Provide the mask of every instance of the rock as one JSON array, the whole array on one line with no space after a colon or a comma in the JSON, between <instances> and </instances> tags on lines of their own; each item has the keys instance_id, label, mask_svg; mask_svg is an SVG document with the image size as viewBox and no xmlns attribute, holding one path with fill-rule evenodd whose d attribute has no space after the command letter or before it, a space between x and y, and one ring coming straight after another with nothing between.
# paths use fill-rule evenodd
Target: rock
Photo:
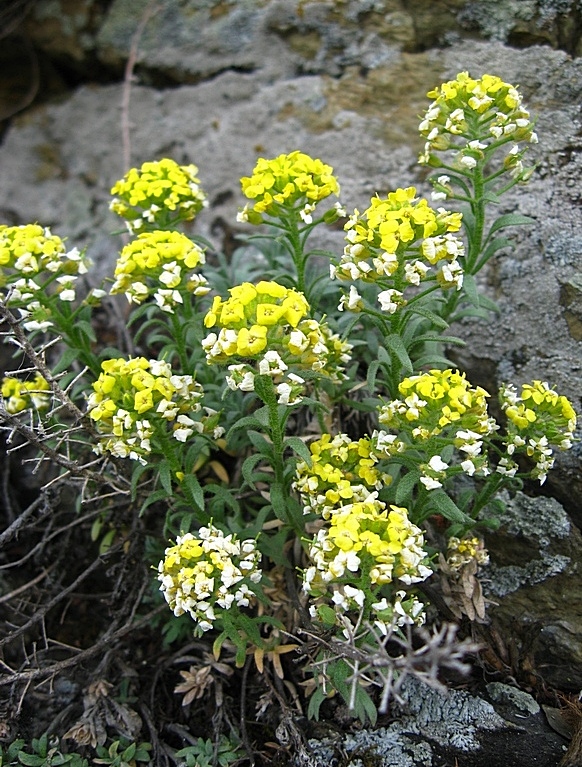
<instances>
[{"instance_id":1,"label":"rock","mask_svg":"<svg viewBox=\"0 0 582 767\"><path fill-rule=\"evenodd\" d=\"M519 491L512 500L508 498L499 530L487 534L486 542L492 561L484 570L482 578L485 593L493 602L488 614L497 633L504 640L512 643L512 650L522 673L534 669L549 687L577 691L582 687L582 537L560 504L552 498L530 498Z\"/></svg>"},{"instance_id":2,"label":"rock","mask_svg":"<svg viewBox=\"0 0 582 767\"><path fill-rule=\"evenodd\" d=\"M519 697L519 690L512 700L507 695L499 705L503 710L502 717L487 700L463 691L453 690L442 692L431 688L417 680L408 678L401 688L402 702L392 706L390 723L375 730L364 729L347 734L337 734L308 741L312 751L312 766L333 763L334 758L341 754L343 767L358 767L368 763L383 767L429 767L446 764L462 764L484 767L506 764L510 756L513 767L530 767L534 764L544 767L555 767L562 753L563 740L550 729L539 710L534 713L535 702L529 695L527 722L522 715L526 697ZM519 726L504 718L507 713Z\"/></svg>"},{"instance_id":3,"label":"rock","mask_svg":"<svg viewBox=\"0 0 582 767\"><path fill-rule=\"evenodd\" d=\"M534 698L526 692L515 687L505 684L497 682L493 682L486 685L487 692L491 700L496 703L514 708L523 715L534 715L540 712L540 706Z\"/></svg>"}]
</instances>

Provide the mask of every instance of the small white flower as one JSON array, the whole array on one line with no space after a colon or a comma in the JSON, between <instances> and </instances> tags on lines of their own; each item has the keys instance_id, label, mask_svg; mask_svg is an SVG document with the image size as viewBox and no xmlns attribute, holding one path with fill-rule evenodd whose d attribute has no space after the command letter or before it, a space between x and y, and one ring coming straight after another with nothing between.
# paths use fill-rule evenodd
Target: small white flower
<instances>
[{"instance_id":1,"label":"small white flower","mask_svg":"<svg viewBox=\"0 0 582 767\"><path fill-rule=\"evenodd\" d=\"M460 159L460 164L464 166L465 168L472 169L476 167L477 163L476 159L469 155L463 155Z\"/></svg>"}]
</instances>

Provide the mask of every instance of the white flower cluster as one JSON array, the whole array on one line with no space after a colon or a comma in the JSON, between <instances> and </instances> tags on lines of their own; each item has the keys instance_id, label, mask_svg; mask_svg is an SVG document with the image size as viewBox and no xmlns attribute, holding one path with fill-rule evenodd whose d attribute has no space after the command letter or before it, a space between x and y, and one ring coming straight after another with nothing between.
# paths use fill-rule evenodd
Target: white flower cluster
<instances>
[{"instance_id":1,"label":"white flower cluster","mask_svg":"<svg viewBox=\"0 0 582 767\"><path fill-rule=\"evenodd\" d=\"M160 588L166 600L176 616L188 613L196 623L199 634L210 630L218 616L216 609L227 610L233 607L248 607L255 596L250 585L259 583L262 576L259 566L260 555L254 539L239 541L234 534L227 535L212 525L200 528L196 536L190 533L178 537L175 545L166 549L164 558L158 565Z\"/></svg>"}]
</instances>

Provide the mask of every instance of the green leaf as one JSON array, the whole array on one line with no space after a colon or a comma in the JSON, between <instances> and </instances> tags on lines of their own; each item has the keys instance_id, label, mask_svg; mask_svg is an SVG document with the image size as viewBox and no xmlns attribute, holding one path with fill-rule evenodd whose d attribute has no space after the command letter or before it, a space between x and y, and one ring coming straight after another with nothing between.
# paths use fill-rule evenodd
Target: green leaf
<instances>
[{"instance_id":1,"label":"green leaf","mask_svg":"<svg viewBox=\"0 0 582 767\"><path fill-rule=\"evenodd\" d=\"M79 354L77 350L73 348L66 348L54 366L52 370L53 374L56 375L64 371L68 371L74 361L78 358Z\"/></svg>"},{"instance_id":2,"label":"green leaf","mask_svg":"<svg viewBox=\"0 0 582 767\"><path fill-rule=\"evenodd\" d=\"M307 715L309 719L313 719L319 722L319 712L321 705L326 698L326 696L321 687L317 687L310 697Z\"/></svg>"},{"instance_id":3,"label":"green leaf","mask_svg":"<svg viewBox=\"0 0 582 767\"><path fill-rule=\"evenodd\" d=\"M437 328L445 330L450 326L444 319L434 312L420 305L414 305L410 307L409 312L420 315L429 320Z\"/></svg>"},{"instance_id":4,"label":"green leaf","mask_svg":"<svg viewBox=\"0 0 582 767\"><path fill-rule=\"evenodd\" d=\"M289 448L305 461L305 462L310 468L312 462L311 453L308 447L304 441L298 437L289 437L284 440L283 446Z\"/></svg>"},{"instance_id":5,"label":"green leaf","mask_svg":"<svg viewBox=\"0 0 582 767\"><path fill-rule=\"evenodd\" d=\"M374 360L369 364L366 379L367 384L369 391L373 392L375 388L378 372L380 368L380 364L379 360Z\"/></svg>"},{"instance_id":6,"label":"green leaf","mask_svg":"<svg viewBox=\"0 0 582 767\"><path fill-rule=\"evenodd\" d=\"M182 486L189 501L199 509L204 510L204 492L196 475L191 473L185 475L182 481Z\"/></svg>"},{"instance_id":7,"label":"green leaf","mask_svg":"<svg viewBox=\"0 0 582 767\"><path fill-rule=\"evenodd\" d=\"M270 488L270 498L273 509L277 517L283 521L287 522L288 511L286 499L281 487L277 484L273 484Z\"/></svg>"},{"instance_id":8,"label":"green leaf","mask_svg":"<svg viewBox=\"0 0 582 767\"><path fill-rule=\"evenodd\" d=\"M450 497L446 492L437 489L430 492L428 502L430 508L450 521L456 523L466 525L470 525L474 524L473 519L463 512Z\"/></svg>"},{"instance_id":9,"label":"green leaf","mask_svg":"<svg viewBox=\"0 0 582 767\"><path fill-rule=\"evenodd\" d=\"M138 483L143 473L147 471L149 467L148 465L144 465L138 462L134 462L135 464L132 469L131 488L131 496L132 502L136 498Z\"/></svg>"},{"instance_id":10,"label":"green leaf","mask_svg":"<svg viewBox=\"0 0 582 767\"><path fill-rule=\"evenodd\" d=\"M255 483L259 478L255 473L256 466L263 460L263 456L260 454L253 454L248 456L243 463L241 471L244 479L253 490L256 489Z\"/></svg>"},{"instance_id":11,"label":"green leaf","mask_svg":"<svg viewBox=\"0 0 582 767\"><path fill-rule=\"evenodd\" d=\"M94 330L90 322L85 320L77 320L75 323L75 328L77 329L91 341L95 343L96 339Z\"/></svg>"},{"instance_id":12,"label":"green leaf","mask_svg":"<svg viewBox=\"0 0 582 767\"><path fill-rule=\"evenodd\" d=\"M481 294L479 297L479 307L487 310L494 313L499 314L500 310L498 305L496 302Z\"/></svg>"},{"instance_id":13,"label":"green leaf","mask_svg":"<svg viewBox=\"0 0 582 767\"><path fill-rule=\"evenodd\" d=\"M46 764L46 757L44 757L32 754L28 754L24 752L19 752L18 757L19 761L24 765L28 767L41 767Z\"/></svg>"},{"instance_id":14,"label":"green leaf","mask_svg":"<svg viewBox=\"0 0 582 767\"><path fill-rule=\"evenodd\" d=\"M465 294L472 305L478 307L480 303L479 299L479 295L476 284L475 278L472 274L465 272L463 279L463 289Z\"/></svg>"},{"instance_id":15,"label":"green leaf","mask_svg":"<svg viewBox=\"0 0 582 767\"><path fill-rule=\"evenodd\" d=\"M230 429L227 435L227 439L236 431L243 429L248 430L252 429L261 431L268 427L268 412L266 408L262 408L256 411L252 416L246 416L238 420ZM266 421L264 417L266 413Z\"/></svg>"},{"instance_id":16,"label":"green leaf","mask_svg":"<svg viewBox=\"0 0 582 767\"><path fill-rule=\"evenodd\" d=\"M149 506L158 501L162 500L167 499L168 495L165 489L162 488L149 494L147 498L140 508L139 515L142 516L145 511Z\"/></svg>"},{"instance_id":17,"label":"green leaf","mask_svg":"<svg viewBox=\"0 0 582 767\"><path fill-rule=\"evenodd\" d=\"M262 455L267 457L271 457L273 453L273 448L272 443L267 440L263 435L258 432L250 429L247 433L250 441L254 448Z\"/></svg>"},{"instance_id":18,"label":"green leaf","mask_svg":"<svg viewBox=\"0 0 582 767\"><path fill-rule=\"evenodd\" d=\"M390 335L385 338L386 346L396 357L403 367L405 373L413 373L413 366L408 353L400 336L396 335Z\"/></svg>"},{"instance_id":19,"label":"green leaf","mask_svg":"<svg viewBox=\"0 0 582 767\"><path fill-rule=\"evenodd\" d=\"M510 246L514 243L508 238L504 237L499 237L487 242L487 246L483 252L478 262L479 264L483 265L499 250Z\"/></svg>"},{"instance_id":20,"label":"green leaf","mask_svg":"<svg viewBox=\"0 0 582 767\"><path fill-rule=\"evenodd\" d=\"M509 213L501 216L494 222L489 230L487 237L487 241L496 232L503 228L511 226L530 225L536 222L534 218L521 214L517 214Z\"/></svg>"},{"instance_id":21,"label":"green leaf","mask_svg":"<svg viewBox=\"0 0 582 767\"><path fill-rule=\"evenodd\" d=\"M420 479L420 471L409 471L398 480L398 482L395 493L395 504L400 505L405 504L412 494Z\"/></svg>"},{"instance_id":22,"label":"green leaf","mask_svg":"<svg viewBox=\"0 0 582 767\"><path fill-rule=\"evenodd\" d=\"M358 684L356 691L355 702L355 712L363 725L367 724L366 720L369 719L371 725L375 726L378 714L376 707L372 699L365 689Z\"/></svg>"},{"instance_id":23,"label":"green leaf","mask_svg":"<svg viewBox=\"0 0 582 767\"><path fill-rule=\"evenodd\" d=\"M157 472L161 483L168 496L172 495L172 473L170 465L168 461L164 459L158 464L157 468Z\"/></svg>"},{"instance_id":24,"label":"green leaf","mask_svg":"<svg viewBox=\"0 0 582 767\"><path fill-rule=\"evenodd\" d=\"M131 743L123 752L123 759L127 761L128 761L132 760L136 752L137 746L135 743Z\"/></svg>"}]
</instances>

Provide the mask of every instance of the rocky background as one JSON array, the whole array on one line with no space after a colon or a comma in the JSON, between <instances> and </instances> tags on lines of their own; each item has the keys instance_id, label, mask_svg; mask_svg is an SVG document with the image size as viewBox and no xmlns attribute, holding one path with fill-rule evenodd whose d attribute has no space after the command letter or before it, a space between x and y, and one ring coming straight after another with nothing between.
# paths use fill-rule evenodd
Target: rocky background
<instances>
[{"instance_id":1,"label":"rocky background","mask_svg":"<svg viewBox=\"0 0 582 767\"><path fill-rule=\"evenodd\" d=\"M86 246L95 263L94 281L112 272L120 243L118 223L108 211L110 186L131 166L165 156L197 165L211 205L196 222L197 229L228 251L237 235L236 210L244 204L237 179L250 173L258 156L270 157L299 148L334 166L346 207L366 208L371 195L413 184L428 192L416 157L422 145L416 129L430 88L466 69L475 77L488 72L520 85L526 104L538 118L539 143L531 152L539 166L529 185L515 190L504 201L504 212L518 211L534 218L535 225L515 232L516 248L495 258L482 281L502 311L488 323L471 322L455 330L468 342L456 359L472 381L494 392L499 381L548 380L582 412L582 213L581 206L582 2L573 0L160 0L5 0L0 11L0 115L3 119L0 149L0 222L14 224L38 221L78 246ZM582 686L582 473L580 442L560 463L542 490L547 498L520 496L511 503L503 528L487 541L492 553L489 593L498 663L531 689L538 682L577 692ZM327 244L341 250L341 232Z\"/></svg>"}]
</instances>

